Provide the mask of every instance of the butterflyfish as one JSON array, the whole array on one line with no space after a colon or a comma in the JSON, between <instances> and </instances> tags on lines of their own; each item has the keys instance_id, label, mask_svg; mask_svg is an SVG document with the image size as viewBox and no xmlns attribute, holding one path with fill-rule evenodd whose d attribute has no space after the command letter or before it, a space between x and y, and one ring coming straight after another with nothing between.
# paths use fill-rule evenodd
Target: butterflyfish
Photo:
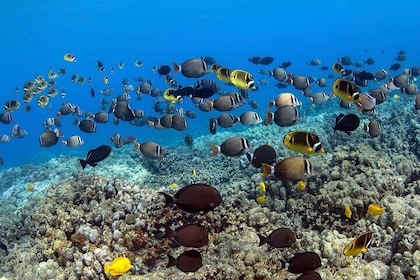
<instances>
[{"instance_id":1,"label":"butterflyfish","mask_svg":"<svg viewBox=\"0 0 420 280\"><path fill-rule=\"evenodd\" d=\"M372 238L372 234L371 232L367 232L358 236L350 243L344 248L343 253L346 256L358 256L358 255L367 251L367 247L370 245Z\"/></svg>"}]
</instances>

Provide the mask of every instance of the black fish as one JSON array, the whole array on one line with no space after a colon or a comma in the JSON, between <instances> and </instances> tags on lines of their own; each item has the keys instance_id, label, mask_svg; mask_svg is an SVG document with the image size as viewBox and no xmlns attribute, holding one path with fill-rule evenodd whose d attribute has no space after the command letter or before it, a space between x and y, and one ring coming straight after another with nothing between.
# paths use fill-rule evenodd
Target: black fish
<instances>
[{"instance_id":1,"label":"black fish","mask_svg":"<svg viewBox=\"0 0 420 280\"><path fill-rule=\"evenodd\" d=\"M319 256L315 253L311 252L305 252L303 253L298 253L293 256L289 261L289 266L288 270L289 272L298 274L303 273L310 271L313 271L318 268L321 267L321 260Z\"/></svg>"},{"instance_id":2,"label":"black fish","mask_svg":"<svg viewBox=\"0 0 420 280\"><path fill-rule=\"evenodd\" d=\"M260 168L262 163L265 163L269 165L273 164L276 160L276 153L275 149L271 146L267 144L264 144L256 149L253 154L251 161L253 166Z\"/></svg>"},{"instance_id":3,"label":"black fish","mask_svg":"<svg viewBox=\"0 0 420 280\"><path fill-rule=\"evenodd\" d=\"M364 80L374 80L375 78L375 76L371 73L365 71L361 71L361 72L355 74L359 79Z\"/></svg>"},{"instance_id":4,"label":"black fish","mask_svg":"<svg viewBox=\"0 0 420 280\"><path fill-rule=\"evenodd\" d=\"M393 64L392 64L389 69L390 70L396 71L397 70L401 67L401 64L397 63Z\"/></svg>"},{"instance_id":5,"label":"black fish","mask_svg":"<svg viewBox=\"0 0 420 280\"><path fill-rule=\"evenodd\" d=\"M274 60L274 58L272 57L264 57L260 59L257 64L266 65L267 65L271 64Z\"/></svg>"},{"instance_id":6,"label":"black fish","mask_svg":"<svg viewBox=\"0 0 420 280\"><path fill-rule=\"evenodd\" d=\"M185 87L181 87L181 85L178 90L173 91L168 94L171 95L175 97L180 96L191 96L193 94L194 90L194 88L190 86Z\"/></svg>"},{"instance_id":7,"label":"black fish","mask_svg":"<svg viewBox=\"0 0 420 280\"><path fill-rule=\"evenodd\" d=\"M159 75L162 76L166 75L170 73L171 69L168 65L164 65L160 66L160 67L157 72L158 72Z\"/></svg>"},{"instance_id":8,"label":"black fish","mask_svg":"<svg viewBox=\"0 0 420 280\"><path fill-rule=\"evenodd\" d=\"M212 88L204 87L196 89L192 92L192 97L207 98L208 98L214 95L215 92L214 91Z\"/></svg>"},{"instance_id":9,"label":"black fish","mask_svg":"<svg viewBox=\"0 0 420 280\"><path fill-rule=\"evenodd\" d=\"M288 228L279 228L271 232L267 237L261 236L263 235L258 235L260 240L259 245L260 246L266 243L276 248L282 248L289 247L296 241L296 237L294 232Z\"/></svg>"},{"instance_id":10,"label":"black fish","mask_svg":"<svg viewBox=\"0 0 420 280\"><path fill-rule=\"evenodd\" d=\"M186 224L181 226L174 230L172 230L169 226L165 225L157 225L165 227L165 232L155 234L157 238L168 238L173 237L177 244L187 247L192 247L197 248L205 246L208 244L208 232L206 228L200 225L196 224Z\"/></svg>"},{"instance_id":11,"label":"black fish","mask_svg":"<svg viewBox=\"0 0 420 280\"><path fill-rule=\"evenodd\" d=\"M223 200L218 190L207 184L203 183L197 183L188 185L179 190L173 197L165 193L161 192L159 193L165 196L165 200L166 202L165 207L171 206L175 204L182 210L189 213L197 213L201 211L207 212L213 209L223 202Z\"/></svg>"},{"instance_id":12,"label":"black fish","mask_svg":"<svg viewBox=\"0 0 420 280\"><path fill-rule=\"evenodd\" d=\"M179 269L184 272L194 272L198 270L203 265L202 262L202 258L200 252L196 250L190 250L186 251L180 255L176 259L168 254L168 263L166 267L176 266Z\"/></svg>"},{"instance_id":13,"label":"black fish","mask_svg":"<svg viewBox=\"0 0 420 280\"><path fill-rule=\"evenodd\" d=\"M5 251L7 257L8 253L8 249L6 244L2 243L0 243L0 248Z\"/></svg>"},{"instance_id":14,"label":"black fish","mask_svg":"<svg viewBox=\"0 0 420 280\"><path fill-rule=\"evenodd\" d=\"M94 97L95 96L95 92L93 88L91 86L90 90L91 96Z\"/></svg>"},{"instance_id":15,"label":"black fish","mask_svg":"<svg viewBox=\"0 0 420 280\"><path fill-rule=\"evenodd\" d=\"M288 61L286 61L282 63L279 67L285 69L291 66L292 64L292 62Z\"/></svg>"},{"instance_id":16,"label":"black fish","mask_svg":"<svg viewBox=\"0 0 420 280\"><path fill-rule=\"evenodd\" d=\"M254 56L254 57L248 59L248 61L252 63L257 65L258 63L261 59L261 57Z\"/></svg>"},{"instance_id":17,"label":"black fish","mask_svg":"<svg viewBox=\"0 0 420 280\"><path fill-rule=\"evenodd\" d=\"M299 276L296 280L322 280L322 279L318 272L314 271L308 271Z\"/></svg>"},{"instance_id":18,"label":"black fish","mask_svg":"<svg viewBox=\"0 0 420 280\"><path fill-rule=\"evenodd\" d=\"M348 69L343 69L343 71L341 75L344 76L350 76L348 75L352 74L353 71Z\"/></svg>"},{"instance_id":19,"label":"black fish","mask_svg":"<svg viewBox=\"0 0 420 280\"><path fill-rule=\"evenodd\" d=\"M210 118L209 123L209 130L211 134L216 134L217 122L215 118Z\"/></svg>"},{"instance_id":20,"label":"black fish","mask_svg":"<svg viewBox=\"0 0 420 280\"><path fill-rule=\"evenodd\" d=\"M105 70L103 65L102 62L98 60L97 63L97 67L99 71L104 71Z\"/></svg>"},{"instance_id":21,"label":"black fish","mask_svg":"<svg viewBox=\"0 0 420 280\"><path fill-rule=\"evenodd\" d=\"M353 131L358 128L359 124L360 124L360 120L358 116L354 114L347 114L349 115L340 114L336 119L336 123L333 129L336 130L342 131L350 135L350 132Z\"/></svg>"},{"instance_id":22,"label":"black fish","mask_svg":"<svg viewBox=\"0 0 420 280\"><path fill-rule=\"evenodd\" d=\"M2 157L0 157L0 165L3 165L4 163L4 161Z\"/></svg>"},{"instance_id":23,"label":"black fish","mask_svg":"<svg viewBox=\"0 0 420 280\"><path fill-rule=\"evenodd\" d=\"M98 164L97 163L103 160L108 157L111 151L111 147L107 145L101 145L95 149L91 150L87 153L86 159L79 159L79 161L83 169L85 168L88 163L90 166L94 167Z\"/></svg>"},{"instance_id":24,"label":"black fish","mask_svg":"<svg viewBox=\"0 0 420 280\"><path fill-rule=\"evenodd\" d=\"M322 66L318 69L325 71L325 70L329 70L329 67L327 66Z\"/></svg>"}]
</instances>

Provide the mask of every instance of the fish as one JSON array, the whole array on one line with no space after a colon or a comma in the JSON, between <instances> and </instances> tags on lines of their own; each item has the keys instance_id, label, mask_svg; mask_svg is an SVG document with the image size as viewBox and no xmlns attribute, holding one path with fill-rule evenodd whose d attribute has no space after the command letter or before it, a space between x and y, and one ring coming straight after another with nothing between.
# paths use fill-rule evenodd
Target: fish
<instances>
[{"instance_id":1,"label":"fish","mask_svg":"<svg viewBox=\"0 0 420 280\"><path fill-rule=\"evenodd\" d=\"M177 244L187 247L199 248L208 245L208 230L204 227L198 224L185 224L173 230L169 226L165 225L157 225L164 227L165 231L160 233L156 234L156 237L160 239L165 238L173 238Z\"/></svg>"},{"instance_id":2,"label":"fish","mask_svg":"<svg viewBox=\"0 0 420 280\"><path fill-rule=\"evenodd\" d=\"M360 120L358 116L354 114L349 114L345 115L341 113L336 119L336 123L333 129L334 129L335 132L337 130L342 131L349 135L350 135L350 133L358 128L360 123Z\"/></svg>"},{"instance_id":3,"label":"fish","mask_svg":"<svg viewBox=\"0 0 420 280\"><path fill-rule=\"evenodd\" d=\"M142 67L143 66L143 62L139 60L136 60L134 63L135 66L138 67Z\"/></svg>"},{"instance_id":4,"label":"fish","mask_svg":"<svg viewBox=\"0 0 420 280\"><path fill-rule=\"evenodd\" d=\"M263 57L255 56L254 57L248 58L248 61L252 63L253 64L257 65L261 59Z\"/></svg>"},{"instance_id":5,"label":"fish","mask_svg":"<svg viewBox=\"0 0 420 280\"><path fill-rule=\"evenodd\" d=\"M359 254L367 252L367 249L370 244L372 240L372 234L371 232L367 232L358 236L354 239L347 245L345 247L343 250L343 254L346 256L352 256L357 257Z\"/></svg>"},{"instance_id":6,"label":"fish","mask_svg":"<svg viewBox=\"0 0 420 280\"><path fill-rule=\"evenodd\" d=\"M65 53L63 57L66 62L72 62L70 63L76 62L76 58L73 54L69 53Z\"/></svg>"},{"instance_id":7,"label":"fish","mask_svg":"<svg viewBox=\"0 0 420 280\"><path fill-rule=\"evenodd\" d=\"M333 84L332 89L335 95L341 99L348 102L359 102L360 100L360 89L354 84L353 83L343 79L339 78L335 80Z\"/></svg>"},{"instance_id":8,"label":"fish","mask_svg":"<svg viewBox=\"0 0 420 280\"><path fill-rule=\"evenodd\" d=\"M212 151L212 156L216 155L220 152L226 156L231 157L235 157L240 156L247 153L251 148L251 146L249 142L246 138L239 136L235 136L227 139L219 146L218 146L214 144L210 144Z\"/></svg>"},{"instance_id":9,"label":"fish","mask_svg":"<svg viewBox=\"0 0 420 280\"><path fill-rule=\"evenodd\" d=\"M281 127L290 126L298 123L300 119L300 115L297 107L292 105L288 106L285 106L277 109L274 114L273 119L274 117L274 122Z\"/></svg>"},{"instance_id":10,"label":"fish","mask_svg":"<svg viewBox=\"0 0 420 280\"><path fill-rule=\"evenodd\" d=\"M299 274L311 271L313 271L318 268L321 267L321 260L317 253L311 252L301 252L303 253L298 253L293 256L288 262L289 266L288 267L288 271L292 273Z\"/></svg>"},{"instance_id":11,"label":"fish","mask_svg":"<svg viewBox=\"0 0 420 280\"><path fill-rule=\"evenodd\" d=\"M14 111L19 109L20 107L20 102L18 100L14 99L10 100L9 100L5 102L4 109L7 111Z\"/></svg>"},{"instance_id":12,"label":"fish","mask_svg":"<svg viewBox=\"0 0 420 280\"><path fill-rule=\"evenodd\" d=\"M285 248L289 247L296 241L296 237L294 232L290 229L288 228L282 227L272 231L267 237L261 236L263 235L258 234L259 240L259 246L261 246L266 243L273 247L278 248Z\"/></svg>"},{"instance_id":13,"label":"fish","mask_svg":"<svg viewBox=\"0 0 420 280\"><path fill-rule=\"evenodd\" d=\"M265 183L261 181L259 184L259 187L260 193L266 193L266 187Z\"/></svg>"},{"instance_id":14,"label":"fish","mask_svg":"<svg viewBox=\"0 0 420 280\"><path fill-rule=\"evenodd\" d=\"M268 197L264 194L260 195L259 194L256 198L256 200L257 204L261 205L265 203L266 201L266 197Z\"/></svg>"},{"instance_id":15,"label":"fish","mask_svg":"<svg viewBox=\"0 0 420 280\"><path fill-rule=\"evenodd\" d=\"M187 60L180 65L174 62L173 65L174 70L173 71L174 75L175 75L179 72L181 72L185 77L190 78L199 78L203 76L209 72L207 66L207 64L204 59L200 58L195 58Z\"/></svg>"},{"instance_id":16,"label":"fish","mask_svg":"<svg viewBox=\"0 0 420 280\"><path fill-rule=\"evenodd\" d=\"M78 125L79 129L84 132L89 133L95 133L96 131L96 124L94 120L88 119L87 119L80 121L76 119L75 120L73 123L73 124Z\"/></svg>"},{"instance_id":17,"label":"fish","mask_svg":"<svg viewBox=\"0 0 420 280\"><path fill-rule=\"evenodd\" d=\"M246 111L240 115L239 119L242 124L248 126L253 126L259 124L263 122L262 119L257 112L251 111Z\"/></svg>"},{"instance_id":18,"label":"fish","mask_svg":"<svg viewBox=\"0 0 420 280\"><path fill-rule=\"evenodd\" d=\"M8 249L7 245L1 242L0 243L0 249L4 250L6 254L6 256L7 256L9 252L8 253Z\"/></svg>"},{"instance_id":19,"label":"fish","mask_svg":"<svg viewBox=\"0 0 420 280\"><path fill-rule=\"evenodd\" d=\"M232 71L231 69L224 67L219 67L215 72L216 78L221 81L226 83L230 83L230 75Z\"/></svg>"},{"instance_id":20,"label":"fish","mask_svg":"<svg viewBox=\"0 0 420 280\"><path fill-rule=\"evenodd\" d=\"M0 159L0 165L4 165L4 160L1 156Z\"/></svg>"},{"instance_id":21,"label":"fish","mask_svg":"<svg viewBox=\"0 0 420 280\"><path fill-rule=\"evenodd\" d=\"M420 108L420 94L417 94L415 98L414 105L415 110L419 110ZM0 119L1 121L1 116Z\"/></svg>"},{"instance_id":22,"label":"fish","mask_svg":"<svg viewBox=\"0 0 420 280\"><path fill-rule=\"evenodd\" d=\"M276 106L276 108L280 108L288 106L294 106L298 107L302 106L302 102L300 102L298 98L293 94L288 92L284 92L280 94L279 94L273 102L273 100L269 100L269 107Z\"/></svg>"},{"instance_id":23,"label":"fish","mask_svg":"<svg viewBox=\"0 0 420 280\"><path fill-rule=\"evenodd\" d=\"M102 72L106 70L105 69L102 62L98 60L96 63L97 69Z\"/></svg>"},{"instance_id":24,"label":"fish","mask_svg":"<svg viewBox=\"0 0 420 280\"><path fill-rule=\"evenodd\" d=\"M379 204L375 204L371 203L373 204L369 204L367 212L369 214L372 216L377 216L383 214L385 212L385 208L378 205Z\"/></svg>"},{"instance_id":25,"label":"fish","mask_svg":"<svg viewBox=\"0 0 420 280\"><path fill-rule=\"evenodd\" d=\"M59 137L62 137L62 135L60 131L57 128L53 130L55 131L46 131L42 132L39 138L39 142L41 147L50 147L55 145L58 141Z\"/></svg>"},{"instance_id":26,"label":"fish","mask_svg":"<svg viewBox=\"0 0 420 280\"><path fill-rule=\"evenodd\" d=\"M347 66L352 64L352 60L351 57L347 56L344 56L338 59L338 61L344 65Z\"/></svg>"},{"instance_id":27,"label":"fish","mask_svg":"<svg viewBox=\"0 0 420 280\"><path fill-rule=\"evenodd\" d=\"M239 121L241 119L231 114L223 113L216 118L216 124L223 128L229 128L235 126Z\"/></svg>"},{"instance_id":28,"label":"fish","mask_svg":"<svg viewBox=\"0 0 420 280\"><path fill-rule=\"evenodd\" d=\"M172 115L172 126L175 130L180 131L186 130L188 127L186 120L183 116L178 115L174 115L173 117Z\"/></svg>"},{"instance_id":29,"label":"fish","mask_svg":"<svg viewBox=\"0 0 420 280\"><path fill-rule=\"evenodd\" d=\"M349 204L345 204L344 207L344 216L349 219L352 217L352 212Z\"/></svg>"},{"instance_id":30,"label":"fish","mask_svg":"<svg viewBox=\"0 0 420 280\"><path fill-rule=\"evenodd\" d=\"M274 70L270 72L269 75L270 76L274 77L277 81L282 82L287 82L289 78L286 72L283 68L277 67L273 69Z\"/></svg>"},{"instance_id":31,"label":"fish","mask_svg":"<svg viewBox=\"0 0 420 280\"><path fill-rule=\"evenodd\" d=\"M321 64L321 61L317 58L315 59L313 59L308 62L307 61L307 65L313 66L317 66Z\"/></svg>"},{"instance_id":32,"label":"fish","mask_svg":"<svg viewBox=\"0 0 420 280\"><path fill-rule=\"evenodd\" d=\"M142 153L144 157L152 159L159 159L163 158L164 155L162 149L160 145L156 143L151 141L147 141L141 144L139 144L136 140L132 140L134 147L133 145L134 150L138 150Z\"/></svg>"},{"instance_id":33,"label":"fish","mask_svg":"<svg viewBox=\"0 0 420 280\"><path fill-rule=\"evenodd\" d=\"M298 280L322 280L322 279L319 273L315 271L306 271L297 278L295 279Z\"/></svg>"},{"instance_id":34,"label":"fish","mask_svg":"<svg viewBox=\"0 0 420 280\"><path fill-rule=\"evenodd\" d=\"M34 184L32 183L28 183L26 190L29 192L32 192L34 189Z\"/></svg>"},{"instance_id":35,"label":"fish","mask_svg":"<svg viewBox=\"0 0 420 280\"><path fill-rule=\"evenodd\" d=\"M274 60L274 58L269 56L264 57L260 58L256 64L264 65L268 65L272 63Z\"/></svg>"},{"instance_id":36,"label":"fish","mask_svg":"<svg viewBox=\"0 0 420 280\"><path fill-rule=\"evenodd\" d=\"M193 136L189 134L188 134L184 136L184 141L187 145L187 146L191 147L193 144Z\"/></svg>"},{"instance_id":37,"label":"fish","mask_svg":"<svg viewBox=\"0 0 420 280\"><path fill-rule=\"evenodd\" d=\"M303 157L296 156L292 157L285 158L276 164L274 167L265 163L262 163L263 172L261 176L266 177L272 173L276 178L283 180L293 182L302 181L313 175L314 175L313 167L309 160Z\"/></svg>"},{"instance_id":38,"label":"fish","mask_svg":"<svg viewBox=\"0 0 420 280\"><path fill-rule=\"evenodd\" d=\"M126 257L117 257L110 263L111 264L107 263L104 265L104 272L112 276L118 276L122 275L126 273L133 268L133 264L132 266L130 259Z\"/></svg>"},{"instance_id":39,"label":"fish","mask_svg":"<svg viewBox=\"0 0 420 280\"><path fill-rule=\"evenodd\" d=\"M389 69L391 71L395 71L399 69L400 69L401 65L402 64L396 63L394 64L392 64Z\"/></svg>"},{"instance_id":40,"label":"fish","mask_svg":"<svg viewBox=\"0 0 420 280\"><path fill-rule=\"evenodd\" d=\"M379 136L381 132L381 128L380 124L376 119L372 119L369 123L369 124L364 123L364 131L368 133L372 138L378 137Z\"/></svg>"},{"instance_id":41,"label":"fish","mask_svg":"<svg viewBox=\"0 0 420 280\"><path fill-rule=\"evenodd\" d=\"M63 146L67 146L71 148L76 148L80 146L85 143L84 142L83 139L79 136L74 135L74 136L69 137L67 140L63 140L61 141L63 145Z\"/></svg>"},{"instance_id":42,"label":"fish","mask_svg":"<svg viewBox=\"0 0 420 280\"><path fill-rule=\"evenodd\" d=\"M296 185L301 191L305 190L307 185L306 184L303 180L299 180L301 181L297 181Z\"/></svg>"},{"instance_id":43,"label":"fish","mask_svg":"<svg viewBox=\"0 0 420 280\"><path fill-rule=\"evenodd\" d=\"M315 134L311 132L299 130L289 132L283 139L283 142L285 146L294 151L305 154L313 154L324 153L325 151L320 141L319 137Z\"/></svg>"},{"instance_id":44,"label":"fish","mask_svg":"<svg viewBox=\"0 0 420 280\"><path fill-rule=\"evenodd\" d=\"M289 79L289 84L291 84L298 90L305 90L310 87L311 87L311 83L308 77L299 75L300 76L293 76L293 77Z\"/></svg>"},{"instance_id":45,"label":"fish","mask_svg":"<svg viewBox=\"0 0 420 280\"><path fill-rule=\"evenodd\" d=\"M363 62L366 63L367 65L371 65L374 64L375 60L374 62L374 58L370 57L368 58Z\"/></svg>"},{"instance_id":46,"label":"fish","mask_svg":"<svg viewBox=\"0 0 420 280\"><path fill-rule=\"evenodd\" d=\"M293 63L289 61L286 61L282 62L282 64L278 67L285 69L291 66L292 64Z\"/></svg>"},{"instance_id":47,"label":"fish","mask_svg":"<svg viewBox=\"0 0 420 280\"><path fill-rule=\"evenodd\" d=\"M373 80L375 79L375 75L369 72L363 71L359 71L361 72L355 72L355 76L362 80Z\"/></svg>"},{"instance_id":48,"label":"fish","mask_svg":"<svg viewBox=\"0 0 420 280\"><path fill-rule=\"evenodd\" d=\"M235 109L242 105L242 104L241 100L230 95L222 95L217 98L213 101L207 100L206 102L207 108L213 108L219 111L230 111Z\"/></svg>"},{"instance_id":49,"label":"fish","mask_svg":"<svg viewBox=\"0 0 420 280\"><path fill-rule=\"evenodd\" d=\"M13 118L11 113L9 112L4 112L0 113L0 122L4 124L11 124L9 123L13 122Z\"/></svg>"},{"instance_id":50,"label":"fish","mask_svg":"<svg viewBox=\"0 0 420 280\"><path fill-rule=\"evenodd\" d=\"M45 95L42 95L38 97L37 105L42 108L46 107L48 105L49 101L49 97Z\"/></svg>"},{"instance_id":51,"label":"fish","mask_svg":"<svg viewBox=\"0 0 420 280\"><path fill-rule=\"evenodd\" d=\"M342 65L339 63L334 63L331 68L332 68L333 72L339 75L343 75L345 73L345 69L344 69L343 65Z\"/></svg>"},{"instance_id":52,"label":"fish","mask_svg":"<svg viewBox=\"0 0 420 280\"><path fill-rule=\"evenodd\" d=\"M242 70L236 69L231 72L229 78L233 85L240 89L246 89L244 90L252 89L256 89L255 82L253 77L249 72Z\"/></svg>"},{"instance_id":53,"label":"fish","mask_svg":"<svg viewBox=\"0 0 420 280\"><path fill-rule=\"evenodd\" d=\"M253 153L251 160L252 165L257 168L261 167L263 162L264 163L270 165L274 163L276 161L276 157L277 157L275 149L270 145L266 144L259 146Z\"/></svg>"},{"instance_id":54,"label":"fish","mask_svg":"<svg viewBox=\"0 0 420 280\"><path fill-rule=\"evenodd\" d=\"M170 266L175 266L180 270L184 272L194 272L198 270L203 265L202 262L202 258L200 252L196 250L189 250L184 252L175 259L175 258L168 254L168 263L166 267L167 268L172 267Z\"/></svg>"},{"instance_id":55,"label":"fish","mask_svg":"<svg viewBox=\"0 0 420 280\"><path fill-rule=\"evenodd\" d=\"M97 166L98 162L99 162L105 159L110 155L112 148L108 145L102 145L94 149L88 151L86 158L87 159L79 159L79 161L83 169L85 168L87 164L88 164L93 167Z\"/></svg>"},{"instance_id":56,"label":"fish","mask_svg":"<svg viewBox=\"0 0 420 280\"><path fill-rule=\"evenodd\" d=\"M211 186L205 183L196 183L185 186L181 189L173 196L160 192L165 198L165 207L169 207L173 205L177 205L182 211L189 213L208 212L212 210L223 202L223 200L218 190Z\"/></svg>"},{"instance_id":57,"label":"fish","mask_svg":"<svg viewBox=\"0 0 420 280\"><path fill-rule=\"evenodd\" d=\"M217 121L216 119L212 117L212 118L209 119L209 130L211 134L216 134L217 130L216 132L217 126Z\"/></svg>"}]
</instances>

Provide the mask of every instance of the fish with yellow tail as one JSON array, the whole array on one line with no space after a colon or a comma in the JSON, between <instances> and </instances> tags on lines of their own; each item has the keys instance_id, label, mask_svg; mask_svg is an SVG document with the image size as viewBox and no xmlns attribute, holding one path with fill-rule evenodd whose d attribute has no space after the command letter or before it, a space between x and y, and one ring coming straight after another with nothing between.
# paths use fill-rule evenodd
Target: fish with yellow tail
<instances>
[{"instance_id":1,"label":"fish with yellow tail","mask_svg":"<svg viewBox=\"0 0 420 280\"><path fill-rule=\"evenodd\" d=\"M369 204L368 208L367 213L373 216L377 216L383 214L385 212L385 208L380 206L381 205L375 204Z\"/></svg>"},{"instance_id":2,"label":"fish with yellow tail","mask_svg":"<svg viewBox=\"0 0 420 280\"><path fill-rule=\"evenodd\" d=\"M355 257L363 253L367 252L367 249L371 242L372 238L372 234L371 232L367 232L358 236L350 243L344 248L343 253L346 256L353 256Z\"/></svg>"},{"instance_id":3,"label":"fish with yellow tail","mask_svg":"<svg viewBox=\"0 0 420 280\"><path fill-rule=\"evenodd\" d=\"M232 84L237 87L237 88L246 90L251 89L256 89L255 82L253 76L249 73L243 70L236 69L231 72L229 77Z\"/></svg>"},{"instance_id":4,"label":"fish with yellow tail","mask_svg":"<svg viewBox=\"0 0 420 280\"><path fill-rule=\"evenodd\" d=\"M172 103L178 102L182 102L182 97L178 95L175 95L176 91L176 89L172 88L168 88L163 92L163 96L166 101L168 101Z\"/></svg>"},{"instance_id":5,"label":"fish with yellow tail","mask_svg":"<svg viewBox=\"0 0 420 280\"><path fill-rule=\"evenodd\" d=\"M325 151L321 144L320 139L317 135L311 132L305 131L298 130L289 132L284 138L283 142L285 146L294 151L305 154L313 154L324 153Z\"/></svg>"},{"instance_id":6,"label":"fish with yellow tail","mask_svg":"<svg viewBox=\"0 0 420 280\"><path fill-rule=\"evenodd\" d=\"M352 212L349 204L346 204L344 207L344 216L349 219L352 217Z\"/></svg>"},{"instance_id":7,"label":"fish with yellow tail","mask_svg":"<svg viewBox=\"0 0 420 280\"><path fill-rule=\"evenodd\" d=\"M131 269L133 268L133 265L132 265L130 260L126 257L116 257L109 265L108 263L104 265L104 272L112 276L118 276L122 275L126 273Z\"/></svg>"}]
</instances>

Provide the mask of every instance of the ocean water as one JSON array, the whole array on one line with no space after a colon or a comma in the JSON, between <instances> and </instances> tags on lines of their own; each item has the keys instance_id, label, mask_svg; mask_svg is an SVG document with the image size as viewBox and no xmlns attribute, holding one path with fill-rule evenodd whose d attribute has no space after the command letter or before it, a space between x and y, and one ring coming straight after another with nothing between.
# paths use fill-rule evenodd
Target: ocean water
<instances>
[{"instance_id":1,"label":"ocean water","mask_svg":"<svg viewBox=\"0 0 420 280\"><path fill-rule=\"evenodd\" d=\"M416 168L418 157L418 142L410 143L410 150L405 153L403 139L416 139L418 118L413 106L415 96L408 96L399 90L389 91L387 101L378 108L377 117L383 126L381 138L372 145L368 136L362 132L362 123L356 133L348 137L344 133L332 134L335 118L340 113L356 113L366 124L372 117L363 114L354 106L348 110L340 108L337 97L321 105L315 104L292 85L284 89L275 88L278 81L268 75L260 74L259 70L271 71L286 61L293 63L286 72L316 79L327 78L327 86L322 88L312 81L312 92L332 92L332 84L339 76L331 71L331 65L344 56L352 57L353 64L345 67L353 71L362 70L372 73L384 68L391 78L420 63L420 42L418 34L418 3L414 1L399 3L392 1L227 1L43 1L39 3L24 1L7 1L0 4L1 37L0 42L0 105L14 98L21 102L20 108L12 113L14 121L10 124L0 124L0 135L10 135L13 125L17 124L29 134L22 139L13 138L7 143L0 143L0 156L4 161L0 168L6 178L0 184L0 189L8 198L16 192L8 187L25 187L36 174L37 166L44 172L50 168L56 169L68 179L80 172L77 159L85 157L89 150L105 144L113 147L113 157L95 170L89 167L87 173L130 178L144 178L148 176L140 172L139 162L128 157L131 151L131 144L121 149L115 149L109 138L115 133L136 138L138 142L154 141L170 152L169 161L174 165L163 167L164 163L143 164L148 173L156 176L146 183L153 189L166 187L173 182L188 182L191 169L197 168L201 181L215 181L218 188L223 185L221 168L239 165L236 161L223 164L224 157L212 161L209 143L220 143L233 134L248 135L254 148L263 143L275 144L281 158L291 154L283 147L279 148L286 132L296 128L316 131L325 145L327 153L318 169L325 168L320 173L327 177L335 171L332 161L341 158L355 164L344 155L354 155L353 146L369 144L386 155L397 154L404 150L403 157L410 153L407 163L396 155L389 170L409 178ZM153 66L168 65L172 68L170 75L182 86L193 85L199 80L185 77L180 73L173 75L173 62L180 64L189 59L212 56L216 63L228 68L245 70L252 74L257 83L265 78L267 85L258 85L258 90L250 91L246 104L228 113L238 116L245 111L254 110L264 119L269 100L274 100L281 92L292 92L302 103L300 124L281 129L275 124L264 128L263 124L250 128L241 124L229 129L218 128L216 136L209 133L209 119L221 114L215 110L203 113L187 98L176 108L195 111L197 117L193 119L186 118L188 129L182 132L171 129L159 130L146 125L139 127L122 121L117 125L112 123L113 113L107 124L97 124L97 131L91 134L83 133L73 122L76 117L71 115L63 117L60 129L64 136L55 146L47 148L39 146L39 137L45 129L43 121L54 116L64 102L74 103L85 112L109 111L101 108L101 99L111 100L123 92L122 80L127 79L129 85L137 86L139 77L152 80L152 87L163 91L170 86L160 76L152 71ZM44 108L37 106L37 96L27 105L23 101L23 84L39 75L46 77L50 69L56 71L64 67L68 73L57 77L55 87L59 92ZM156 99L146 94L139 101L134 91L130 91L132 109L142 109L147 116L162 117L153 109ZM234 169L233 186L263 180L255 177L260 171L245 171ZM73 135L80 135L85 142L80 148L70 148L59 143ZM253 65L248 59L254 56L271 56L275 61L269 65ZM183 140L187 134L192 135L197 144L194 156L189 153ZM223 92L236 91L235 87L220 82L212 72L201 78L209 78L219 84ZM91 85L73 83L70 78L73 73L91 80ZM364 92L379 87L385 81L370 81L368 86L360 89ZM338 199L334 209L338 212L345 201L354 199L349 195ZM20 192L18 206L22 207L31 197ZM65 62L63 55L70 52L77 58L75 63ZM100 91L113 86L114 94L106 97ZM399 51L404 51L408 58L403 61L396 61ZM321 65L315 67L307 64L313 59L320 59ZM236 194L230 184L223 192L230 195ZM394 63L401 63L401 68L395 71L388 69ZM96 64L100 59L106 71L98 71ZM254 109L247 103L251 100L258 102L258 109ZM247 198L255 204L255 193L249 192ZM184 164L189 175L177 173ZM371 66L364 62L371 56L375 61ZM340 174L342 180L351 180L347 174ZM272 201L270 210L281 208ZM110 80L106 86L102 81L106 75ZM137 59L143 63L141 67L134 66ZM154 270L150 268L135 273L140 274ZM418 84L417 77L412 77L410 82ZM362 67L355 67L354 62L362 62ZM371 195L364 203L374 202ZM418 279L404 270L404 275ZM120 62L124 63L124 69L117 68ZM328 66L329 70L320 70L320 66ZM317 174L317 185L323 176ZM32 107L30 111L23 110L28 105ZM7 233L0 233L1 238L6 238ZM347 144L350 148L338 150ZM91 87L96 93L91 97ZM399 124L393 129L394 120ZM397 133L406 132L401 138ZM68 175L64 170L68 163ZM12 178L8 174L20 174ZM385 201L390 205L396 201ZM20 166L22 171L14 172Z\"/></svg>"}]
</instances>

